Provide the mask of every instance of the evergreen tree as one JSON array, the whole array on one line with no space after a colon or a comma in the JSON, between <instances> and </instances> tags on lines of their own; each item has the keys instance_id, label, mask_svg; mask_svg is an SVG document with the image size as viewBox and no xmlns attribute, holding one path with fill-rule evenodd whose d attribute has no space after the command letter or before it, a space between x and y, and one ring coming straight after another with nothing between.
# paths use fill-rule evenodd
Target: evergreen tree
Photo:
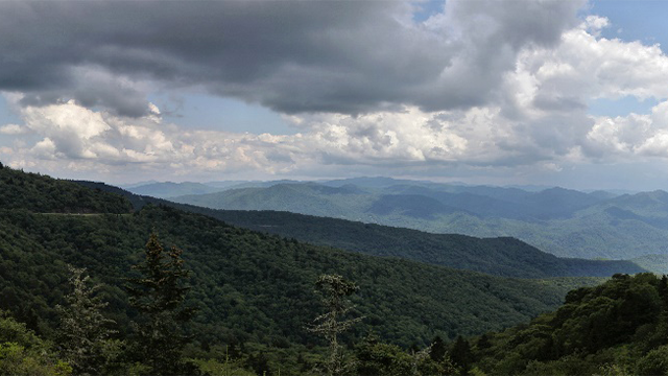
<instances>
[{"instance_id":1,"label":"evergreen tree","mask_svg":"<svg viewBox=\"0 0 668 376\"><path fill-rule=\"evenodd\" d=\"M460 375L468 375L473 361L473 356L470 345L462 336L458 336L453 346L451 354L451 360L456 366L460 368Z\"/></svg>"},{"instance_id":2,"label":"evergreen tree","mask_svg":"<svg viewBox=\"0 0 668 376\"><path fill-rule=\"evenodd\" d=\"M664 311L668 311L668 276L664 275L663 275L659 282L658 291L660 297L662 302L662 308Z\"/></svg>"},{"instance_id":3,"label":"evergreen tree","mask_svg":"<svg viewBox=\"0 0 668 376\"><path fill-rule=\"evenodd\" d=\"M325 337L329 344L330 355L327 364L327 370L328 374L333 376L342 375L349 371L351 367L346 362L341 346L338 341L338 335L352 327L355 323L360 322L362 318L345 319L345 317L354 307L347 298L359 289L354 282L349 281L338 275L321 275L316 282L316 287L323 296L323 304L327 310L327 312L317 317L314 322L310 330Z\"/></svg>"},{"instance_id":4,"label":"evergreen tree","mask_svg":"<svg viewBox=\"0 0 668 376\"><path fill-rule=\"evenodd\" d=\"M66 306L56 306L61 318L58 334L58 343L61 356L72 366L74 375L96 375L102 373L102 369L106 362L105 349L107 347L109 338L115 331L108 327L116 323L112 320L105 318L101 311L109 304L101 301L99 297L94 295L101 285L91 285L90 276L84 276L85 269L70 267L71 276L69 280L72 287L72 292L66 296Z\"/></svg>"},{"instance_id":5,"label":"evergreen tree","mask_svg":"<svg viewBox=\"0 0 668 376\"><path fill-rule=\"evenodd\" d=\"M192 374L197 372L193 365L184 363L181 358L183 349L190 339L185 333L184 327L194 315L195 309L188 307L184 307L185 296L189 289L185 284L185 280L189 277L189 273L184 267L184 261L181 257L182 250L172 247L169 251L165 251L160 243L156 234L151 234L145 249L145 261L132 267L142 275L140 277L128 279L127 290L130 296L130 304L140 312L139 323L134 325L137 336L137 354L140 360L150 368L150 374L166 375Z\"/></svg>"},{"instance_id":6,"label":"evergreen tree","mask_svg":"<svg viewBox=\"0 0 668 376\"><path fill-rule=\"evenodd\" d=\"M431 359L437 362L440 362L444 360L446 355L447 351L444 341L442 340L440 336L436 336L432 342L429 355L430 355Z\"/></svg>"}]
</instances>

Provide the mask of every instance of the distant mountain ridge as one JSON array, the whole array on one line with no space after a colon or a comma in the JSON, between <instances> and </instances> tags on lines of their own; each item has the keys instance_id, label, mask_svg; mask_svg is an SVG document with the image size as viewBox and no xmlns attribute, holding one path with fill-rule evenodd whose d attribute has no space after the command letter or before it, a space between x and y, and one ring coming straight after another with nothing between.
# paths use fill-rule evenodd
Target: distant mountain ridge
<instances>
[{"instance_id":1,"label":"distant mountain ridge","mask_svg":"<svg viewBox=\"0 0 668 376\"><path fill-rule=\"evenodd\" d=\"M346 186L350 191L323 193L322 188L329 183L300 183L278 184L265 188L232 189L211 194L182 196L173 198L175 202L226 210L274 210L410 228L436 233L455 233L480 237L512 236L557 256L583 258L629 259L648 254L668 253L668 192L658 191L619 195L603 191L587 193L563 188L551 188L535 192L512 188L485 186L468 186L386 179L370 179L341 180L329 185ZM351 182L360 182L367 185L351 185Z\"/></svg>"},{"instance_id":2,"label":"distant mountain ridge","mask_svg":"<svg viewBox=\"0 0 668 376\"><path fill-rule=\"evenodd\" d=\"M296 184L309 183L293 180L278 180L276 181L213 181L201 183L199 182L172 182L168 181L164 182L151 181L134 184L120 185L119 187L135 194L149 196L159 198L167 198L188 195L193 195L217 192L233 189L252 188L265 188L281 184Z\"/></svg>"},{"instance_id":3,"label":"distant mountain ridge","mask_svg":"<svg viewBox=\"0 0 668 376\"><path fill-rule=\"evenodd\" d=\"M161 198L166 198L185 195L202 194L217 192L221 190L221 189L198 183L185 182L181 183L167 182L161 183L154 183L128 188L128 190L136 194L145 195Z\"/></svg>"},{"instance_id":4,"label":"distant mountain ridge","mask_svg":"<svg viewBox=\"0 0 668 376\"><path fill-rule=\"evenodd\" d=\"M398 257L433 264L509 277L538 278L565 276L609 276L619 273L634 274L647 271L631 261L610 261L560 258L541 251L515 238L488 238L482 239L463 235L426 233L415 230L354 222L344 220L273 211L240 211L216 210L202 213L241 227L297 239L301 241L375 255L388 257Z\"/></svg>"}]
</instances>

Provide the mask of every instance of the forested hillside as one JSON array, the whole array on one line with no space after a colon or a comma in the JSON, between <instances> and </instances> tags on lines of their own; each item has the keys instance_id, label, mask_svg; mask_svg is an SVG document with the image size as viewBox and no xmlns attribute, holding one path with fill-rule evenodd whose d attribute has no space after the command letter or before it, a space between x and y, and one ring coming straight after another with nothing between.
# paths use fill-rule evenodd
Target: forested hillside
<instances>
[{"instance_id":1,"label":"forested hillside","mask_svg":"<svg viewBox=\"0 0 668 376\"><path fill-rule=\"evenodd\" d=\"M5 167L0 164L0 208L4 210L13 209L47 213L129 213L133 208L128 201L117 195L100 194L93 189L89 189L61 180L54 179L39 174L29 173Z\"/></svg>"},{"instance_id":2,"label":"forested hillside","mask_svg":"<svg viewBox=\"0 0 668 376\"><path fill-rule=\"evenodd\" d=\"M565 304L555 312L542 315L526 324L499 333L483 335L472 341L472 350L468 354L467 368L475 367L487 374L548 375L665 375L668 369L668 279L657 277L651 274L641 274L634 277L617 275L603 285L571 291L566 298Z\"/></svg>"},{"instance_id":3,"label":"forested hillside","mask_svg":"<svg viewBox=\"0 0 668 376\"><path fill-rule=\"evenodd\" d=\"M606 192L585 193L561 188L553 188L532 192L519 189L481 186L462 186L417 182L402 182L392 185L392 181L364 186L350 185L353 181L341 181L339 185L308 183L277 184L272 186L230 190L210 194L185 196L174 198L176 202L228 210L272 210L351 220L419 230L434 233L454 233L479 237L515 237L545 251L561 257L620 259L630 259L648 254L668 254L668 193L659 191L617 196Z\"/></svg>"},{"instance_id":4,"label":"forested hillside","mask_svg":"<svg viewBox=\"0 0 668 376\"><path fill-rule=\"evenodd\" d=\"M668 274L668 255L657 255L646 255L632 260L635 264L647 270L657 274Z\"/></svg>"},{"instance_id":5,"label":"forested hillside","mask_svg":"<svg viewBox=\"0 0 668 376\"><path fill-rule=\"evenodd\" d=\"M121 337L132 333L130 325L137 313L129 308L125 285L128 278L136 275L130 268L142 260L144 245L152 232L157 233L165 244L183 249L185 264L192 273L189 282L192 286L186 303L199 309L191 327L196 346L245 344L246 358L264 353L274 371L282 358L284 367L307 366L314 363L299 357L302 347L324 343L304 327L322 312L313 282L322 274L340 274L358 283L359 291L352 299L362 320L343 340L351 344L372 330L383 341L404 346L429 344L436 335L445 339L497 330L529 319L537 314L557 307L570 287L596 282L582 279L532 280L508 279L393 258L381 258L300 243L296 241L233 227L215 219L171 208L149 205L134 214L95 212L105 202L130 203L110 193L90 189L90 204L77 206L86 215L66 213L71 204L64 199L84 188L69 182L54 181L62 190L35 191L47 205L35 204L26 209L16 207L0 211L0 309L9 310L15 318L46 338L52 337L60 319L54 306L62 303L68 289L68 264L86 268L94 279L104 284L99 296L109 303L108 315L118 323ZM23 174L24 184L35 184L32 179L50 181L45 177ZM32 202L31 190L11 193ZM6 192L20 188L10 182L4 188Z\"/></svg>"},{"instance_id":6,"label":"forested hillside","mask_svg":"<svg viewBox=\"0 0 668 376\"><path fill-rule=\"evenodd\" d=\"M482 239L463 235L426 233L414 230L297 214L271 211L244 211L214 210L200 212L238 226L255 230L293 238L310 243L329 246L379 256L397 257L460 269L477 271L495 275L525 278L540 278L562 276L593 276L608 277L616 273L638 273L646 270L630 261L609 261L563 258L548 254L514 238L488 238ZM185 210L198 210L193 208L181 207Z\"/></svg>"},{"instance_id":7,"label":"forested hillside","mask_svg":"<svg viewBox=\"0 0 668 376\"><path fill-rule=\"evenodd\" d=\"M293 341L306 341L310 336L299 328L316 313L316 299L310 286L319 274L336 272L358 282L362 290L360 310L383 337L401 344L424 343L437 334L447 338L459 334L474 334L520 322L558 305L565 291L557 286L535 281L506 279L394 259L377 258L307 245L232 227L215 220L167 208L147 207L135 215L100 215L82 216L4 212L2 216L3 266L0 308L29 313L29 317L52 318L51 308L62 294L66 263L85 268L116 291L111 297L118 316L125 312L121 282L128 274L150 232L155 230L167 244L177 245L184 250L184 258L194 273L192 299L202 303L201 330L219 340L232 334L223 323L244 329L237 335L256 339L286 337Z\"/></svg>"}]
</instances>

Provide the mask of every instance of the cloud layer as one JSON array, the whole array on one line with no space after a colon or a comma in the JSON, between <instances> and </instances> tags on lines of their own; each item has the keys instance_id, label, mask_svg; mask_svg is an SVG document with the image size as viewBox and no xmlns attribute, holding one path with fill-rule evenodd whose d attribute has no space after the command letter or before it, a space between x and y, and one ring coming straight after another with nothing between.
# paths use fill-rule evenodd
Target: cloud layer
<instances>
[{"instance_id":1,"label":"cloud layer","mask_svg":"<svg viewBox=\"0 0 668 376\"><path fill-rule=\"evenodd\" d=\"M0 148L0 158L9 159L16 166L47 166L58 171L65 168L117 176L129 172L157 178L162 171L193 179L221 174L294 176L343 175L351 171L405 175L458 170L463 175L496 171L553 172L591 163L637 162L668 158L668 59L659 46L602 38L601 32L611 21L595 15L581 16L585 1L478 1L448 0L443 11L419 22L412 18L418 4L409 2L351 1L90 2L0 2L0 32L11 37L0 38L0 88L22 122L0 125L0 135L14 138L14 144ZM244 134L179 127L164 121L158 108L147 99L154 92L196 91L259 104L282 114L300 132L296 135ZM589 115L588 104L597 99L617 100L624 97L651 98L658 103L650 113L617 117Z\"/></svg>"},{"instance_id":2,"label":"cloud layer","mask_svg":"<svg viewBox=\"0 0 668 376\"><path fill-rule=\"evenodd\" d=\"M0 2L0 33L5 36L0 43L0 90L24 92L23 104L38 105L53 103L64 97L75 99L85 107L101 106L119 115L137 117L145 115L147 106L145 94L156 87L173 89L200 86L212 93L259 103L282 113L323 112L355 114L376 111L396 105L413 105L431 111L483 105L493 97L501 82L503 73L513 69L518 52L527 45L550 47L558 42L564 30L574 25L576 13L583 1L492 2L451 0L445 4L445 12L422 23L412 21L415 4L397 1L305 1L122 2L114 1Z\"/></svg>"}]
</instances>

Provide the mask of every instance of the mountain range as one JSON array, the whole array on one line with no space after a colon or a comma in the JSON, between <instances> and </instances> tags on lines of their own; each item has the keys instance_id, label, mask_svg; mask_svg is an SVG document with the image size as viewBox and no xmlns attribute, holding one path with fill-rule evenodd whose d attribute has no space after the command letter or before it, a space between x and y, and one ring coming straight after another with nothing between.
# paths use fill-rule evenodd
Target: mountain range
<instances>
[{"instance_id":1,"label":"mountain range","mask_svg":"<svg viewBox=\"0 0 668 376\"><path fill-rule=\"evenodd\" d=\"M583 192L561 188L552 188L534 191L505 187L453 185L419 181L396 180L387 178L359 178L325 182L263 182L249 188L247 182L243 188L230 186L214 193L169 197L173 202L226 210L272 210L327 217L413 229L433 233L450 233L481 237L514 237L545 251L561 257L595 259L631 259L650 254L668 254L668 193L660 191L620 194L605 191ZM150 190L143 193L151 196Z\"/></svg>"},{"instance_id":2,"label":"mountain range","mask_svg":"<svg viewBox=\"0 0 668 376\"><path fill-rule=\"evenodd\" d=\"M633 262L620 260L593 260L570 258L562 258L549 254L514 238L482 238L453 234L435 234L409 229L378 225L339 219L313 216L282 211L261 211L221 210L177 203L148 196L141 196L103 183L77 182L88 187L123 195L138 209L149 203L171 207L188 212L202 214L241 227L265 233L274 234L312 244L333 247L375 256L402 258L432 264L502 276L522 278L542 278L572 276L605 277L618 273L637 273L647 271ZM329 192L346 188L317 187L322 191Z\"/></svg>"},{"instance_id":3,"label":"mountain range","mask_svg":"<svg viewBox=\"0 0 668 376\"><path fill-rule=\"evenodd\" d=\"M493 374L498 370L528 373L552 359L582 367L597 366L602 362L574 358L580 339L588 328L596 333L614 332L615 338L594 343L588 350L647 336L639 334L661 314L657 308L666 291L665 282L644 273L633 279L621 273L635 273L643 270L632 262L567 259L555 257L511 237L483 239L462 235L433 234L407 229L275 211L230 211L209 209L136 194L102 183L65 181L28 173L0 167L0 308L43 338L54 341L58 332L59 310L69 289L68 264L85 270L99 286L97 296L108 304L104 313L116 323L115 338L132 340L135 312L129 307L125 283L138 272L131 267L141 261L149 234L156 234L166 247L179 247L189 275L187 305L198 309L189 330L193 341L184 357L205 356L228 364L228 349L234 349L235 364L254 369L256 373L303 374L323 360L324 342L305 328L323 311L314 288L314 281L324 274L339 274L356 283L360 291L351 298L356 316L364 319L339 340L354 347L358 358L377 365L404 356L396 352L457 339L448 349L456 366L467 367L467 358L456 350L463 340L460 336L483 335L467 353L474 354L477 367ZM341 186L305 185L322 195L365 195L368 189L348 184ZM599 298L598 290L575 288L600 284L604 278L562 276L611 276L607 297ZM529 325L521 323L560 306L566 297L567 305L555 314L542 315ZM369 360L363 351L370 344L384 359ZM607 320L604 327L593 325L599 316ZM514 359L533 359L531 367ZM213 351L226 348L224 357ZM601 298L611 303L600 307ZM658 258L643 258L648 264ZM274 185L283 188L294 183Z\"/></svg>"},{"instance_id":4,"label":"mountain range","mask_svg":"<svg viewBox=\"0 0 668 376\"><path fill-rule=\"evenodd\" d=\"M195 321L195 334L212 342L240 341L305 343L316 339L303 327L318 315L318 299L312 285L320 274L338 273L358 283L361 294L355 299L359 312L367 318L357 334L371 327L385 339L397 344L428 343L436 334L448 339L461 334L474 334L506 327L558 306L567 291L574 287L595 283L601 279L584 278L528 279L507 278L394 257L381 257L310 244L229 225L219 219L162 205L154 199L133 195L118 188L96 183L63 181L36 174L28 174L5 167L0 170L0 198L5 205L0 211L0 308L8 310L34 330L48 335L54 329L55 305L61 303L68 284L67 264L86 269L95 279L105 284L103 294L116 321L126 328L130 319L124 287L125 280L132 272L131 265L137 263L150 233L157 233L167 246L175 246L184 250L183 257L192 273L190 300L200 311ZM465 240L455 247L475 252L476 239ZM517 240L502 240L496 247L505 242L518 249L524 247ZM134 209L132 204L142 203L141 209ZM130 201L118 193L134 197Z\"/></svg>"}]
</instances>

